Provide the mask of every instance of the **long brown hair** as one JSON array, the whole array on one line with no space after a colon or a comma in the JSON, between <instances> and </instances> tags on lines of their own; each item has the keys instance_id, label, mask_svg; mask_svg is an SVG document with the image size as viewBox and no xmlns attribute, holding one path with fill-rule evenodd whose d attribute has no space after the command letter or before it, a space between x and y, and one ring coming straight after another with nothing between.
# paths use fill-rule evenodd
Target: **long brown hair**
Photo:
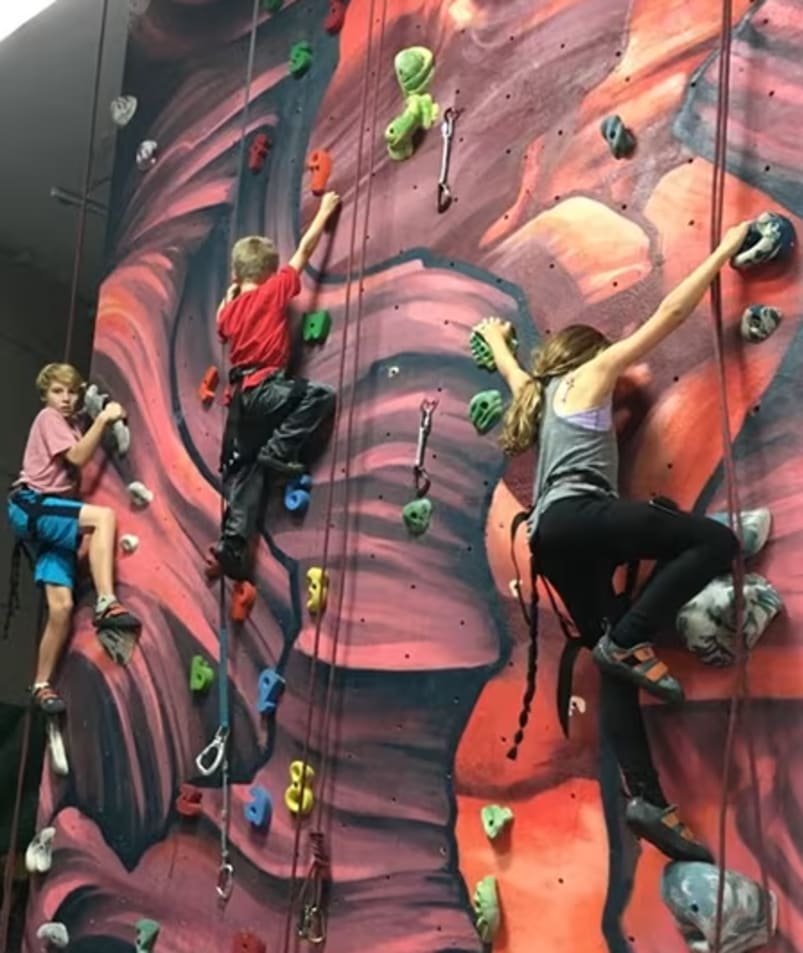
<instances>
[{"instance_id":1,"label":"long brown hair","mask_svg":"<svg viewBox=\"0 0 803 953\"><path fill-rule=\"evenodd\" d=\"M568 326L550 336L534 350L531 362L530 379L521 387L505 414L500 442L506 453L516 455L524 452L536 442L541 418L544 393L547 382L552 378L559 377L583 365L610 345L610 341L598 330L588 325L577 324Z\"/></svg>"}]
</instances>

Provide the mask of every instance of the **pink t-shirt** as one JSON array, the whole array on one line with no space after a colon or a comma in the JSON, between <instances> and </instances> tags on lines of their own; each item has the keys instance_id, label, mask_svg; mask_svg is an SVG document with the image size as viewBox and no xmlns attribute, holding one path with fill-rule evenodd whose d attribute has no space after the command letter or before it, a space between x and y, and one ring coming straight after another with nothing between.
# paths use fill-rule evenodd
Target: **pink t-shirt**
<instances>
[{"instance_id":1,"label":"pink t-shirt","mask_svg":"<svg viewBox=\"0 0 803 953\"><path fill-rule=\"evenodd\" d=\"M79 471L65 460L63 454L72 448L83 435L76 425L72 424L55 408L45 407L37 415L31 427L25 448L21 473L17 483L23 483L39 493L57 495L73 495L77 492Z\"/></svg>"}]
</instances>

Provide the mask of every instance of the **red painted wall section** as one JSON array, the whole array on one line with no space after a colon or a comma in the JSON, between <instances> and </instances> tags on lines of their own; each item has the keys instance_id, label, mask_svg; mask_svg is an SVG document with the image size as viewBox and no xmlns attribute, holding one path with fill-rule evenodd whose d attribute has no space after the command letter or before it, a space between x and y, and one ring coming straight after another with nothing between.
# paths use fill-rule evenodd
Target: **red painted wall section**
<instances>
[{"instance_id":1,"label":"red painted wall section","mask_svg":"<svg viewBox=\"0 0 803 953\"><path fill-rule=\"evenodd\" d=\"M586 654L578 662L570 740L562 736L553 705L561 631L542 604L538 691L519 760L506 760L524 685L528 637L510 588L509 525L530 493L533 458L505 462L494 433L478 437L467 416L471 396L502 381L475 367L468 350L469 329L489 313L515 321L523 357L545 332L582 319L614 336L630 331L707 252L720 10L709 0L447 0L349 0L340 34L324 31L325 0L287 0L279 13L260 13L243 156L240 151L251 0L155 0L132 23L125 91L139 97L138 114L119 134L109 270L100 298L92 375L128 409L134 444L126 458L95 473L90 499L118 510L121 532L137 533L140 549L119 561L120 593L145 622L139 648L125 669L104 656L84 604L62 673L71 774L43 779L41 821L57 827L53 869L36 883L28 915L29 950L41 921L62 920L81 953L132 950L139 918L159 920L158 953L221 953L247 930L277 953L304 947L289 900L311 865L310 830L323 831L331 861L326 950L335 953L380 945L384 953L480 953L470 900L477 880L495 874L502 907L499 953L626 951L678 953L686 947L659 895L664 859L651 846L621 845L619 878L633 875L632 892L612 881L609 838L597 776L596 673ZM328 309L333 327L325 346L299 349L301 373L337 387L341 406L336 431L312 464L312 501L302 520L284 511L279 487L270 499L257 551L257 602L248 621L230 631L232 897L220 912L215 901L222 803L220 775L201 779L193 762L218 726L217 687L195 699L187 688L191 657L219 658L218 590L204 579L204 557L219 524L218 455L225 410L196 396L206 368L223 364L213 325L233 238L257 232L272 236L286 261L316 206L305 165L312 150L327 150L343 205L337 228L316 253L291 314ZM726 372L743 507L770 506L775 531L754 567L778 588L786 607L753 654L751 715L761 790L750 790L744 730L737 739L727 830L727 866L757 878L761 851L782 912L776 950L803 950L800 889L803 692L799 558L803 513L799 387L802 364L798 265L748 278L725 270ZM799 0L736 1L726 219L782 210L800 230L803 6ZM708 303L640 370L638 395L620 410L624 491L638 497L666 493L685 506L723 507L720 427ZM689 701L680 712L648 705L648 728L667 787L700 837L716 845L724 739L733 672L708 669L675 645L665 655L685 684ZM403 163L389 159L382 133L405 106L392 69L395 52L416 44L431 48L436 63L431 93L440 106L459 109L449 174L455 202L443 215L435 210L441 139L437 122ZM434 514L428 533L411 539L400 518L413 493L412 471L422 399L438 400L427 452ZM290 762L302 755L308 725L318 811L298 829L284 802ZM761 345L745 346L737 334L740 315L753 302L775 305L786 315L777 332ZM306 607L306 569L320 564L327 531L331 585L319 637ZM633 158L615 161L598 128L611 113L619 113L639 139ZM508 841L495 848L483 834L478 810L487 803L509 804L516 814ZM287 681L276 715L266 721L256 710L258 673L272 665ZM271 792L271 829L256 834L243 815L255 783ZM203 788L202 814L191 822L175 813L174 800L184 782ZM312 44L312 64L303 78L288 75L288 51L300 39ZM156 495L147 509L131 509L125 485L141 479ZM261 132L271 141L260 172L248 169L248 143ZM158 161L143 174L133 160L143 138L158 142ZM753 794L762 802L764 832L754 824ZM602 930L606 902L615 924Z\"/></svg>"}]
</instances>

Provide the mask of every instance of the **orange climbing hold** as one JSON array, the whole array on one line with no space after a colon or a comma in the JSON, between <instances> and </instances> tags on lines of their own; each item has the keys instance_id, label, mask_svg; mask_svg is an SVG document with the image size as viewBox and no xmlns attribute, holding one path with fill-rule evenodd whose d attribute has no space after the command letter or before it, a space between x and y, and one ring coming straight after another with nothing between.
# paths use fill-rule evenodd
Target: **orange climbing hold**
<instances>
[{"instance_id":1,"label":"orange climbing hold","mask_svg":"<svg viewBox=\"0 0 803 953\"><path fill-rule=\"evenodd\" d=\"M197 817L202 811L202 801L203 791L189 784L182 784L179 790L179 794L175 802L176 811L183 817Z\"/></svg>"},{"instance_id":2,"label":"orange climbing hold","mask_svg":"<svg viewBox=\"0 0 803 953\"><path fill-rule=\"evenodd\" d=\"M256 600L256 588L251 582L245 581L239 581L235 583L230 608L230 618L235 622L245 622L250 615Z\"/></svg>"},{"instance_id":3,"label":"orange climbing hold","mask_svg":"<svg viewBox=\"0 0 803 953\"><path fill-rule=\"evenodd\" d=\"M343 0L330 0L329 8L329 12L324 20L324 30L331 35L339 33L343 26L346 13L346 7Z\"/></svg>"},{"instance_id":4,"label":"orange climbing hold","mask_svg":"<svg viewBox=\"0 0 803 953\"><path fill-rule=\"evenodd\" d=\"M198 391L199 400L204 403L210 402L214 399L219 382L219 372L217 366L211 365L207 369L199 386Z\"/></svg>"},{"instance_id":5,"label":"orange climbing hold","mask_svg":"<svg viewBox=\"0 0 803 953\"><path fill-rule=\"evenodd\" d=\"M332 169L332 159L328 151L323 149L317 149L310 153L307 163L307 168L311 175L310 189L313 195L318 196L323 195L326 190L328 182Z\"/></svg>"}]
</instances>

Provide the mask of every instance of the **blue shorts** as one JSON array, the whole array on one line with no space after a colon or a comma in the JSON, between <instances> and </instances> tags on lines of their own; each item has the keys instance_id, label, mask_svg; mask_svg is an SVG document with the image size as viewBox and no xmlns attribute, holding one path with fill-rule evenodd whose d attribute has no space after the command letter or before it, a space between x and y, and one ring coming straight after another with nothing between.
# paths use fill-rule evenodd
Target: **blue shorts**
<instances>
[{"instance_id":1,"label":"blue shorts","mask_svg":"<svg viewBox=\"0 0 803 953\"><path fill-rule=\"evenodd\" d=\"M17 538L29 546L33 550L35 567L34 576L36 583L62 586L72 589L75 577L79 536L78 516L83 504L79 501L55 496L47 496L27 488L21 488L12 492L8 499L8 515L10 523Z\"/></svg>"}]
</instances>

